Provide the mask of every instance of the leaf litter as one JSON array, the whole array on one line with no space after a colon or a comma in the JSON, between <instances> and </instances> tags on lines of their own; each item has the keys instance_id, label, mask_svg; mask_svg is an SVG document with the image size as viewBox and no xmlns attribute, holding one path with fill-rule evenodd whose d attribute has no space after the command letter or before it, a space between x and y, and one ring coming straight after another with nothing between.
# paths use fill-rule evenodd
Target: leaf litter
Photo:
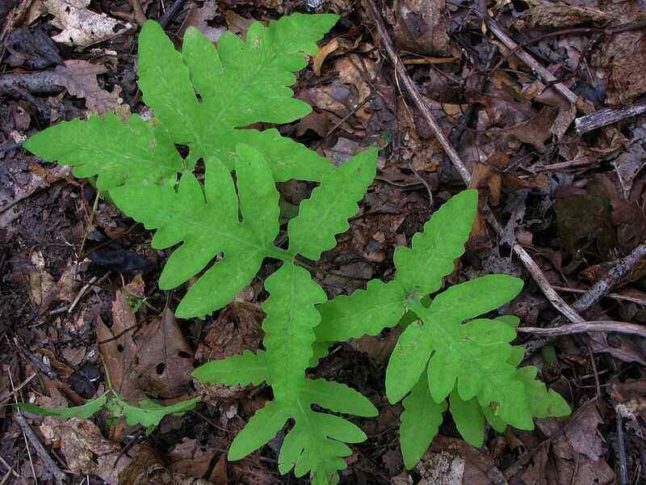
<instances>
[{"instance_id":1,"label":"leaf litter","mask_svg":"<svg viewBox=\"0 0 646 485\"><path fill-rule=\"evenodd\" d=\"M465 121L464 112L473 111L456 144L478 187L499 213L515 217L505 244L500 245L483 226L453 276L455 282L491 267L489 248L500 262L511 259L505 249L514 239L525 241L554 286L583 292L646 237L643 117L625 120L581 138L573 131L574 108L498 42L470 10L458 2L399 1L393 9L377 1L411 73L447 134ZM260 348L258 291L248 291L249 299L231 304L211 319L177 323L165 308L177 303L177 296L159 291L154 285L164 254L152 258L155 268L132 286L133 274L110 267L105 280L82 295L70 315L56 312L58 303L68 307L91 278L86 266L79 266L85 225L92 207L88 188L66 184L66 174L14 150L0 152L0 241L1 297L2 329L33 351L43 348L77 372L99 348L112 382L133 398L184 399L196 391L189 375L195 353L198 361ZM440 148L394 76L368 26L366 12L354 2L309 2L306 8L341 11L345 18L324 58L302 75L295 94L315 106L313 114L281 130L343 163L359 146L377 143L384 150L378 177L361 212L337 248L317 263L317 275L331 296L361 288L367 278L392 276L392 248L408 242L420 223L455 191ZM564 423L544 422L537 431L488 437L484 449L476 450L459 441L452 421L441 424L440 435L416 472L408 473L396 459L394 426L383 418L375 425L370 446L357 448L344 478L349 483L440 483L428 477L439 477L447 483L490 483L500 478L535 483L611 483L619 473L616 413L621 413L629 470L639 474L644 432L641 400L645 352L642 340L597 332L588 338L595 355L596 371L581 340L563 336L551 345L557 356L555 376L576 413ZM7 74L55 72L57 90L41 94L21 87L2 90L0 145L5 147L58 120L114 111L124 101L135 113L141 105L133 86L133 15L109 3L72 2L74 17L63 15L64 2L46 1L51 17L30 17L31 24L54 38L61 63L50 46L29 50L23 37L9 35ZM218 483L226 475L234 483L275 483L270 467L255 458L222 470L220 454L245 420L270 397L262 385L225 396L208 387L200 392L213 394L199 410L209 422L193 414L168 418L154 434L157 449L129 448L125 433L110 434L88 420L55 421L58 432L39 427L44 443L58 450L72 473L97 475L111 484L134 457L141 459L128 476L157 480L178 474ZM532 2L489 4L512 37L580 95L595 103L596 108L627 106L643 97L643 30L613 31L643 20L637 4L625 9L623 2ZM182 33L182 26L197 25L215 40L225 28L245 32L250 20L276 18L283 6L273 2L191 2L170 20L169 31ZM379 394L383 377L380 367L393 345L389 334L345 345L329 358L336 372L359 380L357 369L371 369L357 386L361 392ZM606 297L585 315L588 320L646 321L642 304ZM147 233L99 204L97 220L116 220L115 242L140 255L149 244ZM529 288L512 308L534 325L546 325L558 315L538 291ZM30 473L18 434L4 438L0 454L19 470ZM644 270L639 268L612 291L643 298ZM108 66L88 50L94 45L119 53ZM22 357L15 377L23 381L38 370ZM165 11L159 2L142 2L147 16L157 18ZM56 394L32 379L21 392ZM74 404L68 394L58 394L56 405ZM3 341L3 363L12 353L9 341ZM603 385L595 404L595 372ZM542 353L531 357L546 372ZM487 77L484 87L478 87L477 74ZM276 459L269 446L262 459ZM524 211L509 205L524 199ZM591 29L553 35L556 30ZM498 47L489 63L489 46ZM95 392L106 387L104 374ZM89 240L90 250L102 243ZM570 302L577 294L563 293ZM57 361L43 358L44 366ZM19 21L8 30L22 28Z\"/></svg>"}]
</instances>

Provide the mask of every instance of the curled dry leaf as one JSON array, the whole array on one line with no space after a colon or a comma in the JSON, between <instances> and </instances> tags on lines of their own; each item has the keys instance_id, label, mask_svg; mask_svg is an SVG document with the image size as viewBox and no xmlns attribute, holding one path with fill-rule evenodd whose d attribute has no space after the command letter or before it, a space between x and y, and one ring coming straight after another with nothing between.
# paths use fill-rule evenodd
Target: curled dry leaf
<instances>
[{"instance_id":1,"label":"curled dry leaf","mask_svg":"<svg viewBox=\"0 0 646 485\"><path fill-rule=\"evenodd\" d=\"M71 46L83 48L115 37L124 33L132 28L132 24L121 22L104 14L98 14L87 9L90 4L90 0L43 0L44 5L55 18L52 23L63 31L52 38L56 41Z\"/></svg>"}]
</instances>

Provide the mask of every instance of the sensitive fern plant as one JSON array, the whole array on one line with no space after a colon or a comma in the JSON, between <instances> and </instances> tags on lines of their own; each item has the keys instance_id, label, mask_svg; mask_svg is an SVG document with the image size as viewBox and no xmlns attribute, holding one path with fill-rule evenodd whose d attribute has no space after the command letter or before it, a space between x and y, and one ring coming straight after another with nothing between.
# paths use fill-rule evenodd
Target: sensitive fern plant
<instances>
[{"instance_id":1,"label":"sensitive fern plant","mask_svg":"<svg viewBox=\"0 0 646 485\"><path fill-rule=\"evenodd\" d=\"M330 301L303 265L303 258L314 261L336 245L336 236L344 231L375 175L377 151L367 149L339 167L273 129L259 130L248 127L256 122L287 123L306 115L311 107L293 98L294 73L306 66L305 54L316 54L316 42L335 24L337 16L295 14L265 25L253 23L245 41L226 33L215 46L194 28L187 31L180 54L156 22L145 23L139 39L139 85L154 114L149 120L135 114L124 120L111 115L61 123L32 137L24 147L45 159L73 166L76 177L91 178L123 212L156 232L151 245L158 249L175 248L160 276L159 287L166 290L194 281L175 312L181 317L203 317L225 306L255 277L266 259L280 266L263 282L269 296L263 304L265 336L261 350L206 363L193 373L201 382L231 385L269 384L274 398L255 414L230 445L229 460L240 459L269 442L290 422L281 445L278 462L281 473L310 474L314 484L336 483L351 449L348 445L367 439L359 427L337 414L371 417L378 412L368 399L344 384L310 377L308 373L333 343L376 333L399 324L405 327L386 370L386 393L391 404L403 400L400 435L406 467L415 466L437 432L444 410L449 409L462 436L477 447L483 443L485 420L498 431L509 425L530 430L533 417L565 415L570 410L562 398L537 381L535 367L519 367L524 349L512 345L518 320L508 315L492 319L481 317L514 298L522 287L520 280L502 275L487 276L449 288L432 299L462 253L477 210L477 194L468 190L445 203L408 248L397 248L394 259L397 270L392 282L371 281L366 289ZM112 392L76 409L56 410L28 407L33 412L87 417L105 406L131 423L157 424L164 413L154 404L138 407L151 415L128 420L131 406ZM319 183L281 234L278 183L292 178ZM167 413L190 409L196 403L192 400L166 408ZM188 147L188 155L183 159L176 145Z\"/></svg>"}]
</instances>

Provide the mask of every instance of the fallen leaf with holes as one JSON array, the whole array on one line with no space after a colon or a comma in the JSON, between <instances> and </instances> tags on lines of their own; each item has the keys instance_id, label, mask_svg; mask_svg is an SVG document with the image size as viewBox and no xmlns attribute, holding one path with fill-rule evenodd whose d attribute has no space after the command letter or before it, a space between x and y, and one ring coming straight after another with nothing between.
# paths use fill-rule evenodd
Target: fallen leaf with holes
<instances>
[{"instance_id":1,"label":"fallen leaf with holes","mask_svg":"<svg viewBox=\"0 0 646 485\"><path fill-rule=\"evenodd\" d=\"M114 389L127 400L135 403L146 396L165 399L183 396L191 380L193 352L184 337L171 310L165 309L161 316L139 329L136 315L130 303L133 298L140 298L143 294L142 279L138 277L125 287L117 291L112 307L112 325L109 329L101 320L97 325L97 335L100 351L106 364Z\"/></svg>"},{"instance_id":2,"label":"fallen leaf with holes","mask_svg":"<svg viewBox=\"0 0 646 485\"><path fill-rule=\"evenodd\" d=\"M126 400L135 403L145 397L145 393L138 387L137 380L133 373L136 363L136 359L139 348L134 340L133 335L137 327L137 321L134 312L128 303L126 289L117 290L112 306L112 327L107 327L99 317L97 323L97 338L100 351L106 366L114 390Z\"/></svg>"},{"instance_id":3,"label":"fallen leaf with holes","mask_svg":"<svg viewBox=\"0 0 646 485\"><path fill-rule=\"evenodd\" d=\"M178 325L172 310L166 308L160 318L150 323L137 332L135 339L137 349L137 356L134 370L137 374L137 385L149 395L161 398L175 398L183 395L191 382L191 377L193 353L185 339Z\"/></svg>"},{"instance_id":4,"label":"fallen leaf with holes","mask_svg":"<svg viewBox=\"0 0 646 485\"><path fill-rule=\"evenodd\" d=\"M104 14L98 14L87 9L90 4L90 0L43 0L44 5L49 13L55 17L51 24L63 30L52 39L70 46L83 48L113 38L126 32L132 28L132 24L121 22Z\"/></svg>"}]
</instances>

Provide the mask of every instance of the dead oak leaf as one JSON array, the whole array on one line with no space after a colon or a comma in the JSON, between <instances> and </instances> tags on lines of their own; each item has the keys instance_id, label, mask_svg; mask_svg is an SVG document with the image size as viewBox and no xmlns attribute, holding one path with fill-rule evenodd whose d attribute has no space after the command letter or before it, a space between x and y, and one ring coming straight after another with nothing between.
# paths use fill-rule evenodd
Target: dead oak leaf
<instances>
[{"instance_id":1,"label":"dead oak leaf","mask_svg":"<svg viewBox=\"0 0 646 485\"><path fill-rule=\"evenodd\" d=\"M135 314L128 302L127 293L131 294L138 290L129 290L128 286L116 293L112 308L112 327L108 328L102 321L98 321L97 330L100 350L107 367L114 390L126 400L136 403L147 396L159 398L173 398L183 395L191 380L193 352L184 337L171 310L166 309L161 317L139 329Z\"/></svg>"},{"instance_id":2,"label":"dead oak leaf","mask_svg":"<svg viewBox=\"0 0 646 485\"><path fill-rule=\"evenodd\" d=\"M58 66L54 69L54 74L57 84L65 87L69 94L76 97L85 99L87 110L101 114L113 110L123 102L120 96L121 90L120 86L115 86L112 92L106 90L98 85L97 75L106 73L107 70L105 66L94 64L84 60L67 60L64 65Z\"/></svg>"},{"instance_id":3,"label":"dead oak leaf","mask_svg":"<svg viewBox=\"0 0 646 485\"><path fill-rule=\"evenodd\" d=\"M86 47L115 37L132 29L131 23L123 23L104 14L98 14L87 9L90 4L90 0L43 0L44 5L49 13L55 17L51 24L63 30L53 38L54 41L77 47Z\"/></svg>"}]
</instances>

